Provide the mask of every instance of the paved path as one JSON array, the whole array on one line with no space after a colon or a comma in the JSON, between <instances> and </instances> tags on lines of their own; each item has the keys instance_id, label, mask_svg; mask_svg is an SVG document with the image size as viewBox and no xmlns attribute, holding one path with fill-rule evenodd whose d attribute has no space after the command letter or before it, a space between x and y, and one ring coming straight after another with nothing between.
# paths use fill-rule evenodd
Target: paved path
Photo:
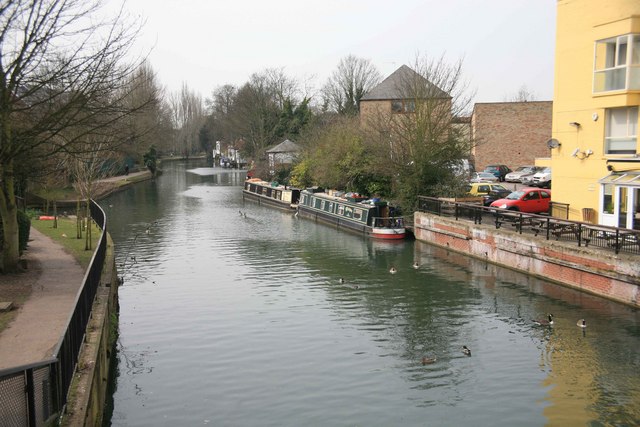
<instances>
[{"instance_id":1,"label":"paved path","mask_svg":"<svg viewBox=\"0 0 640 427\"><path fill-rule=\"evenodd\" d=\"M37 362L51 357L54 349L65 330L75 303L75 299L83 280L85 271L71 255L64 251L63 247L32 227L26 257L30 266L36 263L42 272L35 283L32 283L32 293L19 310L15 319L0 335L0 369Z\"/></svg>"}]
</instances>

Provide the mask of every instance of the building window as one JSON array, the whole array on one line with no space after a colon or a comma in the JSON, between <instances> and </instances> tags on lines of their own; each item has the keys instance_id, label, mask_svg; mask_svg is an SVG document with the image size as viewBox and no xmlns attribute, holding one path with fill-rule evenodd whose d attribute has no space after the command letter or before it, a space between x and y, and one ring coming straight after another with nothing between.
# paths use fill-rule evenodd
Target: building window
<instances>
[{"instance_id":1,"label":"building window","mask_svg":"<svg viewBox=\"0 0 640 427\"><path fill-rule=\"evenodd\" d=\"M605 154L619 155L620 154L636 154L637 146L638 107L628 107L624 108L606 109L605 140Z\"/></svg>"},{"instance_id":2,"label":"building window","mask_svg":"<svg viewBox=\"0 0 640 427\"><path fill-rule=\"evenodd\" d=\"M411 100L392 100L392 113L411 113L415 112L415 102Z\"/></svg>"},{"instance_id":3,"label":"building window","mask_svg":"<svg viewBox=\"0 0 640 427\"><path fill-rule=\"evenodd\" d=\"M597 40L595 48L594 75L594 93L609 91L624 90L636 90L640 89L640 34L629 34L598 41Z\"/></svg>"}]
</instances>

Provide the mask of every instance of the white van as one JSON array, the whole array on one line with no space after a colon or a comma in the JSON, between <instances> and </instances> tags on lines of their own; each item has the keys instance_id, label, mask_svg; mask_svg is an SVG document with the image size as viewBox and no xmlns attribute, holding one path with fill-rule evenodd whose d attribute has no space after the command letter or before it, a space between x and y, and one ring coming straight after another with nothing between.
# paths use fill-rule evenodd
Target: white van
<instances>
[{"instance_id":1,"label":"white van","mask_svg":"<svg viewBox=\"0 0 640 427\"><path fill-rule=\"evenodd\" d=\"M538 187L545 188L551 188L551 182L552 176L551 171L551 167L547 167L533 175L533 180L531 185Z\"/></svg>"}]
</instances>

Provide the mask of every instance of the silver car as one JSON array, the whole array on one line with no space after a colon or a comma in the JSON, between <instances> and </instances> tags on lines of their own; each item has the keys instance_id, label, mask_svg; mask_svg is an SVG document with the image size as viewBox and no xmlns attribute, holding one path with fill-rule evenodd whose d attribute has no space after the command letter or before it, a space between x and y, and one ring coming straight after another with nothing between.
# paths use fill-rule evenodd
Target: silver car
<instances>
[{"instance_id":1,"label":"silver car","mask_svg":"<svg viewBox=\"0 0 640 427\"><path fill-rule=\"evenodd\" d=\"M510 172L504 177L507 182L521 182L523 176L528 175L532 175L542 169L538 167L532 165L523 166L519 167L514 171Z\"/></svg>"},{"instance_id":2,"label":"silver car","mask_svg":"<svg viewBox=\"0 0 640 427\"><path fill-rule=\"evenodd\" d=\"M533 177L532 185L537 187L546 188L551 188L551 182L552 178L551 173L551 167L546 167L541 171L537 172Z\"/></svg>"}]
</instances>

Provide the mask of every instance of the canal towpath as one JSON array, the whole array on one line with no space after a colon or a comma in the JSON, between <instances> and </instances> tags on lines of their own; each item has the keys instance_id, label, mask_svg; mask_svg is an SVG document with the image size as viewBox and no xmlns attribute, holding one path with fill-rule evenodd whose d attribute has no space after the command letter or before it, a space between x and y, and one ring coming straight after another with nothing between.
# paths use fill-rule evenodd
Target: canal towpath
<instances>
[{"instance_id":1,"label":"canal towpath","mask_svg":"<svg viewBox=\"0 0 640 427\"><path fill-rule=\"evenodd\" d=\"M0 276L0 287L3 281L10 281L15 285L31 285L31 293L17 309L17 315L5 329L0 332L0 370L34 363L51 358L56 346L64 333L73 310L78 292L83 282L85 271L75 259L61 245L32 227L27 251L22 256L28 267L27 271L7 277ZM107 194L130 183L151 178L150 171L141 171L99 180L107 184L101 188Z\"/></svg>"},{"instance_id":2,"label":"canal towpath","mask_svg":"<svg viewBox=\"0 0 640 427\"><path fill-rule=\"evenodd\" d=\"M28 271L16 279L28 281L32 288L31 294L19 308L16 317L0 335L0 369L4 369L37 362L51 358L56 346L63 334L73 309L76 297L83 280L84 270L76 260L59 244L49 237L32 228L28 248L23 257L28 264Z\"/></svg>"}]
</instances>

